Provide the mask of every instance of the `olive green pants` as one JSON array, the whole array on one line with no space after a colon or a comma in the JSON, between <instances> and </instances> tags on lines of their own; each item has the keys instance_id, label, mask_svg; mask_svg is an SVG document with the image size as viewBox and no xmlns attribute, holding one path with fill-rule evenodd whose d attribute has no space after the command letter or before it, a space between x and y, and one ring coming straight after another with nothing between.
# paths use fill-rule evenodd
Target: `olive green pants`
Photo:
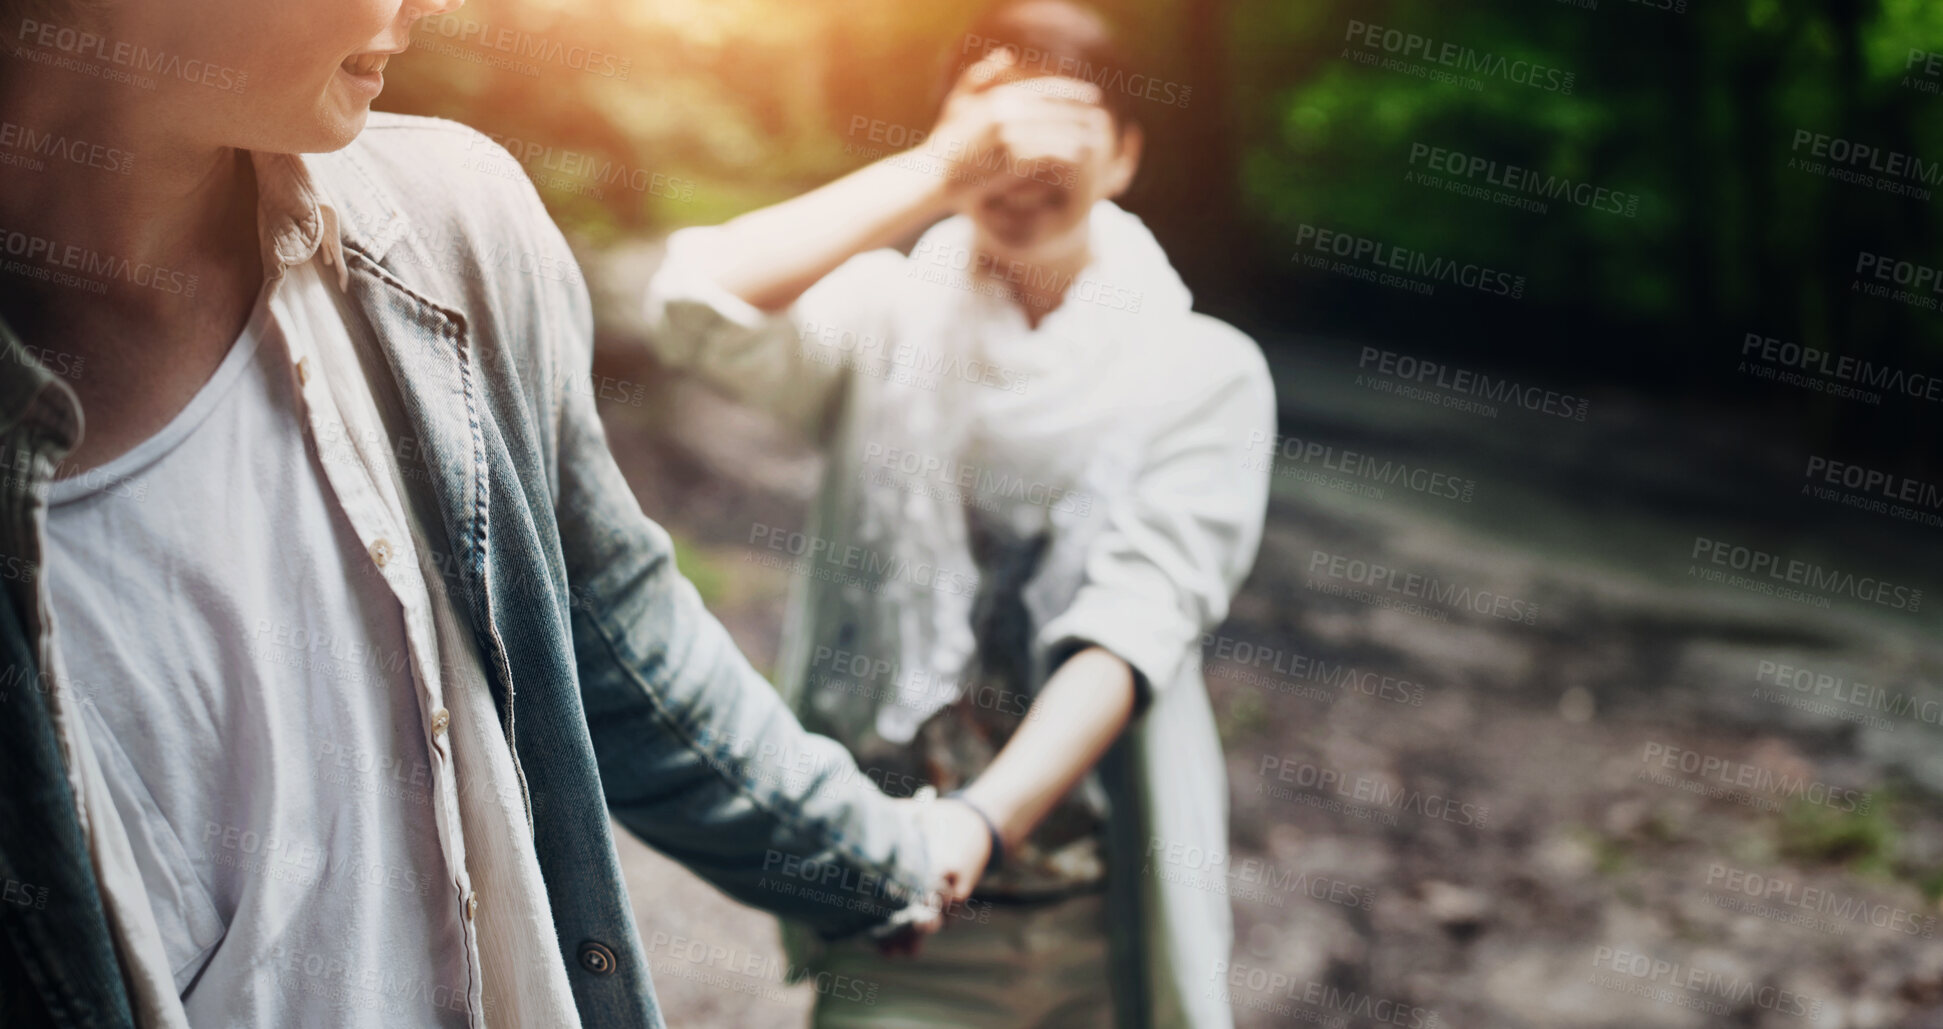
<instances>
[{"instance_id":1,"label":"olive green pants","mask_svg":"<svg viewBox=\"0 0 1943 1029\"><path fill-rule=\"evenodd\" d=\"M819 995L811 1018L814 1029L913 1029L944 1026L972 1029L1112 1029L1113 1017L1109 981L1108 934L1104 894L1091 894L1047 905L1026 907L981 905L984 922L950 918L942 931L926 939L917 956L883 956L868 940L833 944L812 967L859 981L859 989Z\"/></svg>"}]
</instances>

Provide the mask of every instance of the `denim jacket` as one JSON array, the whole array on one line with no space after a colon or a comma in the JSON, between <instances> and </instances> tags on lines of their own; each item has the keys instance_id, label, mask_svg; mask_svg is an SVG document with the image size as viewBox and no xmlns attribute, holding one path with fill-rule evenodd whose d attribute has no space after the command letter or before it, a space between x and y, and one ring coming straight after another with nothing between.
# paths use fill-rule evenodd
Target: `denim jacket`
<instances>
[{"instance_id":1,"label":"denim jacket","mask_svg":"<svg viewBox=\"0 0 1943 1029\"><path fill-rule=\"evenodd\" d=\"M930 881L929 862L911 812L875 792L839 744L804 732L677 571L668 536L642 513L609 452L588 384L593 336L588 295L572 255L528 183L477 172L481 160L506 168L510 159L477 132L450 122L378 114L345 151L303 159L336 206L351 295L396 388L379 399L423 508L442 529L450 552L431 559L472 624L503 728L523 775L541 870L580 1019L589 1027L662 1025L607 816L738 899L839 937L876 926L917 899ZM0 1024L78 1027L134 1025L64 757L61 687L49 680L43 572L44 487L79 436L82 418L73 392L42 359L48 354L0 328L0 778ZM776 767L819 768L815 777L776 776Z\"/></svg>"}]
</instances>

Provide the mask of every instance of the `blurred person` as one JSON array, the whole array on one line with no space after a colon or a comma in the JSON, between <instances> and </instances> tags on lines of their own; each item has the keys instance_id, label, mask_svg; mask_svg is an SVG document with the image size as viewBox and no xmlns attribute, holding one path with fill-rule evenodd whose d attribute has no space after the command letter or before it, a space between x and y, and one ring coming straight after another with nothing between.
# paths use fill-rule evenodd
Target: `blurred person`
<instances>
[{"instance_id":1,"label":"blurred person","mask_svg":"<svg viewBox=\"0 0 1943 1029\"><path fill-rule=\"evenodd\" d=\"M1218 972L1232 939L1228 900L1176 857L1227 853L1223 758L1200 669L1200 640L1221 621L1260 544L1267 474L1246 449L1275 430L1273 386L1257 345L1233 328L1191 310L1190 295L1147 228L1113 202L1134 177L1144 140L1127 95L1095 85L1128 73L1106 22L1091 9L1061 0L1031 0L994 9L965 36L976 57L955 77L934 129L921 143L802 196L725 223L674 233L646 299L652 345L660 357L773 414L818 446L826 461L808 532L784 542L758 530L751 544L799 558L781 656L782 685L807 727L840 739L888 790L966 798L991 822L992 858L972 901L911 959L893 960L855 942L819 948L796 931L785 934L810 967L857 976L880 987L869 1005L819 995L815 1026L1227 1026L1232 1018ZM924 229L907 257L889 246Z\"/></svg>"},{"instance_id":2,"label":"blurred person","mask_svg":"<svg viewBox=\"0 0 1943 1029\"><path fill-rule=\"evenodd\" d=\"M662 1025L608 815L733 896L838 935L924 920L935 877L982 865L986 829L968 806L891 800L869 786L837 743L807 735L678 574L668 536L643 515L610 454L592 401L590 304L573 257L529 184L463 170L489 142L463 125L368 111L416 18L458 7L447 0L47 0L0 0L8 47L0 61L0 426L0 880L0 1026Z\"/></svg>"}]
</instances>

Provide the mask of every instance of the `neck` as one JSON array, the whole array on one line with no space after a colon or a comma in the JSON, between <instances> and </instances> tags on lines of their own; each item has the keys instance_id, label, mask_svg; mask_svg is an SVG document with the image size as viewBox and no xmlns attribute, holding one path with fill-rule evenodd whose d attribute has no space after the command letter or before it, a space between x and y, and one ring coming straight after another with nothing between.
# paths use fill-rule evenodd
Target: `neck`
<instances>
[{"instance_id":1,"label":"neck","mask_svg":"<svg viewBox=\"0 0 1943 1029\"><path fill-rule=\"evenodd\" d=\"M981 235L976 244L979 257L977 266L981 274L1002 286L1034 327L1045 317L1061 306L1070 287L1091 261L1089 218L1057 238L1042 242L1026 252L1010 251Z\"/></svg>"},{"instance_id":2,"label":"neck","mask_svg":"<svg viewBox=\"0 0 1943 1029\"><path fill-rule=\"evenodd\" d=\"M136 90L8 61L0 76L0 149L14 151L23 161L0 165L0 222L17 241L9 239L5 255L55 270L85 271L77 262L95 261L198 275L257 259L254 239L255 193L246 155L224 146L198 146L166 131L170 121ZM134 316L158 311L174 298L116 275L108 281L106 293L94 294L16 275L0 275L0 295L38 294L32 307L80 302L106 305ZM27 255L12 252L15 245L38 249Z\"/></svg>"}]
</instances>

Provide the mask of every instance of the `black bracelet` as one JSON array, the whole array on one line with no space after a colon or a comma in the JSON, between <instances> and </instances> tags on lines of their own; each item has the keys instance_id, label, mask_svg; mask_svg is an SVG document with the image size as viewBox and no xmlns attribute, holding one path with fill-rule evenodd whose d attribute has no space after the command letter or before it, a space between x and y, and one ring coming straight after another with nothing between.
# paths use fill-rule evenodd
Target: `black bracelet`
<instances>
[{"instance_id":1,"label":"black bracelet","mask_svg":"<svg viewBox=\"0 0 1943 1029\"><path fill-rule=\"evenodd\" d=\"M1003 838L995 822L982 808L965 797L965 789L961 788L945 794L945 799L957 800L972 810L986 825L990 838L990 851L985 871L987 873L1002 867L1005 851Z\"/></svg>"}]
</instances>

